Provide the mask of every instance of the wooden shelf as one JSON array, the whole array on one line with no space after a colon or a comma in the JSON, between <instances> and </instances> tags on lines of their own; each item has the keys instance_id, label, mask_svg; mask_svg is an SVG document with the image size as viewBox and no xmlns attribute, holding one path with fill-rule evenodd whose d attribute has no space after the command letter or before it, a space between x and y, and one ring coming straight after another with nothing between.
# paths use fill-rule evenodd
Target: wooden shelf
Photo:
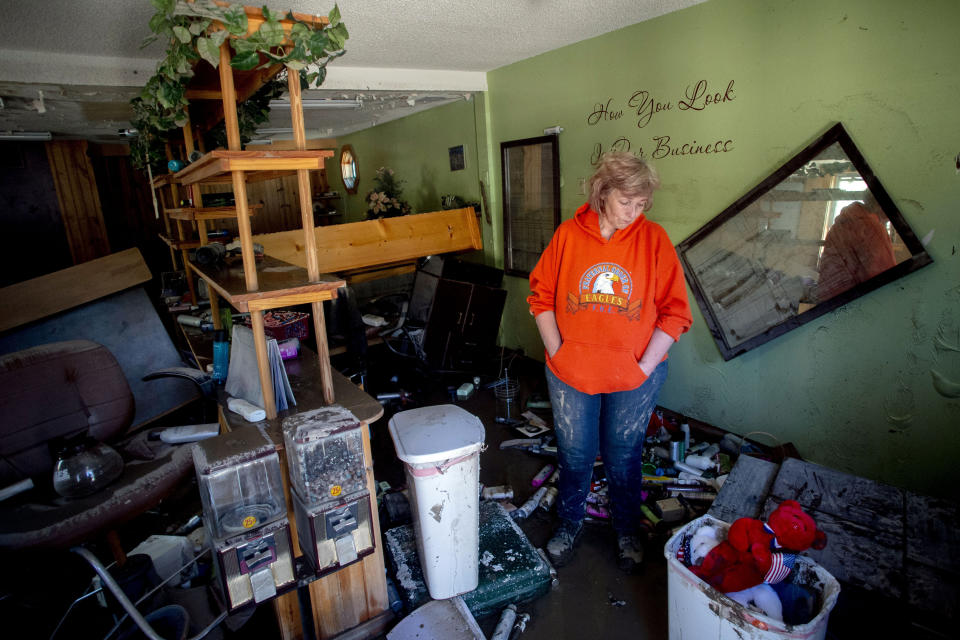
<instances>
[{"instance_id":1,"label":"wooden shelf","mask_svg":"<svg viewBox=\"0 0 960 640\"><path fill-rule=\"evenodd\" d=\"M318 281L310 282L306 270L266 255L262 261L257 263L259 290L247 291L243 267L240 261L227 264L201 266L193 262L189 263L190 269L209 284L222 297L236 309L243 312L269 309L336 298L336 290L346 284L344 280L328 274L321 274Z\"/></svg>"},{"instance_id":2,"label":"wooden shelf","mask_svg":"<svg viewBox=\"0 0 960 640\"><path fill-rule=\"evenodd\" d=\"M334 151L328 150L284 151L280 150L264 151L239 151L215 150L205 154L201 159L189 165L175 175L177 182L186 185L207 182L221 182L225 180L231 180L230 171L244 171L248 182L257 180L258 174L266 172L268 179L284 173L302 169L311 170L320 170L324 168L324 159L334 157Z\"/></svg>"},{"instance_id":3,"label":"wooden shelf","mask_svg":"<svg viewBox=\"0 0 960 640\"><path fill-rule=\"evenodd\" d=\"M152 187L157 188L178 183L177 179L175 178L175 174L168 173L166 174L162 174L154 177L152 183Z\"/></svg>"},{"instance_id":4,"label":"wooden shelf","mask_svg":"<svg viewBox=\"0 0 960 640\"><path fill-rule=\"evenodd\" d=\"M237 211L235 205L226 205L228 206L208 207L204 207L198 208L194 207L168 208L164 210L171 219L177 219L186 221L209 220L236 219L237 215ZM264 206L260 203L248 204L249 215L255 215L256 210L260 209Z\"/></svg>"},{"instance_id":5,"label":"wooden shelf","mask_svg":"<svg viewBox=\"0 0 960 640\"><path fill-rule=\"evenodd\" d=\"M187 250L197 248L201 246L200 242L196 240L182 241L171 238L161 233L159 236L162 241L175 250Z\"/></svg>"}]
</instances>

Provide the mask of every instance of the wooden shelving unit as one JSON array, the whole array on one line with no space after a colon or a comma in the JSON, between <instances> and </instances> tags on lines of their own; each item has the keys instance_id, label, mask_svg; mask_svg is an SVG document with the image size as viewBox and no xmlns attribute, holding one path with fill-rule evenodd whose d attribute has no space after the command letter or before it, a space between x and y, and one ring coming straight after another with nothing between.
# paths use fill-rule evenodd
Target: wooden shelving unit
<instances>
[{"instance_id":1,"label":"wooden shelving unit","mask_svg":"<svg viewBox=\"0 0 960 640\"><path fill-rule=\"evenodd\" d=\"M335 153L328 149L308 149L305 136L299 75L291 72L288 87L294 140L283 149L242 150L237 117L237 102L247 99L282 69L278 65L238 72L230 66L231 51L226 41L221 48L218 70L200 63L187 91L191 121L201 133L223 120L229 148L210 151L175 174L156 177L153 185L167 192L164 213L167 243L181 251L187 270L207 283L215 327L220 327L219 300L223 300L239 311L250 313L260 383L268 427L282 450L281 417L277 414L268 360L263 315L265 310L301 304L311 304L317 354L307 351L287 365L297 402L296 412L336 402L354 410L361 421L375 420L382 411L378 403L331 369L322 302L334 298L345 280L319 271L310 173L324 170L324 161ZM315 636L324 638L381 623L389 614L378 520L374 511L374 530L377 540L377 552L337 572L309 583L312 612L304 612L304 619L313 618ZM250 205L246 184L296 174L301 223L295 243L302 251L305 261L297 266L267 254L260 260L255 259L250 220L260 205ZM222 265L200 265L187 259L184 225L196 225L200 245L206 244L208 220L236 219L242 255ZM295 593L276 598L274 604L282 638L293 638L302 636L300 606ZM230 184L235 206L203 207L200 185ZM376 496L367 427L364 440L368 490ZM264 21L259 9L245 7L251 33ZM194 128L188 123L183 130L186 156L194 150ZM228 429L241 419L221 408L221 422ZM181 189L189 189L193 206L180 206ZM297 15L297 19L323 26L327 18ZM176 223L176 240L171 224ZM294 535L295 552L299 549Z\"/></svg>"}]
</instances>

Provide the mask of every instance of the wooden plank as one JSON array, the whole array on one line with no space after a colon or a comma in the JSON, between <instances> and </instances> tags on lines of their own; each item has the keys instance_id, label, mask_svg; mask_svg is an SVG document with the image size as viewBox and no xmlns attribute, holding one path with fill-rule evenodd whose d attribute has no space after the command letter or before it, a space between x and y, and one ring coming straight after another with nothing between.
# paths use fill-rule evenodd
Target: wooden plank
<instances>
[{"instance_id":1,"label":"wooden plank","mask_svg":"<svg viewBox=\"0 0 960 640\"><path fill-rule=\"evenodd\" d=\"M827 546L821 550L809 549L804 553L826 569L838 580L895 598L904 596L906 580L904 572L904 543L902 529L897 532L883 531L869 524L859 524L810 507L804 507L827 537ZM764 507L762 519L766 519L782 500L770 497Z\"/></svg>"},{"instance_id":2,"label":"wooden plank","mask_svg":"<svg viewBox=\"0 0 960 640\"><path fill-rule=\"evenodd\" d=\"M236 219L237 215L235 206L223 206L221 207L189 207L165 209L165 211L170 218L188 221ZM250 215L255 215L256 211L262 208L262 204L257 203L255 204L248 204Z\"/></svg>"},{"instance_id":3,"label":"wooden plank","mask_svg":"<svg viewBox=\"0 0 960 640\"><path fill-rule=\"evenodd\" d=\"M960 576L954 572L941 571L925 564L908 561L905 572L908 585L908 592L907 596L910 606L920 611L941 616L948 620L956 621L960 615Z\"/></svg>"},{"instance_id":4,"label":"wooden plank","mask_svg":"<svg viewBox=\"0 0 960 640\"><path fill-rule=\"evenodd\" d=\"M416 272L416 262L408 262L400 265L361 271L349 272L341 274L346 282L350 285Z\"/></svg>"},{"instance_id":5,"label":"wooden plank","mask_svg":"<svg viewBox=\"0 0 960 640\"><path fill-rule=\"evenodd\" d=\"M258 290L248 291L246 278L243 266L234 262L217 265L200 266L195 263L189 264L191 270L206 281L238 311L248 311L250 302L260 309L273 308L269 300L273 298L297 299L299 303L312 300L324 300L336 295L335 290L345 285L343 280L324 274L318 282L309 282L305 269L266 256L262 262L257 264Z\"/></svg>"},{"instance_id":6,"label":"wooden plank","mask_svg":"<svg viewBox=\"0 0 960 640\"><path fill-rule=\"evenodd\" d=\"M151 279L151 274L138 249L133 248L0 289L0 332L34 321L140 284Z\"/></svg>"},{"instance_id":7,"label":"wooden plank","mask_svg":"<svg viewBox=\"0 0 960 640\"><path fill-rule=\"evenodd\" d=\"M334 299L336 296L336 289L331 289L318 294L316 292L264 297L259 299L251 299L246 304L248 310L258 310L262 311L290 306L310 303L321 304L321 309L323 301Z\"/></svg>"},{"instance_id":8,"label":"wooden plank","mask_svg":"<svg viewBox=\"0 0 960 640\"><path fill-rule=\"evenodd\" d=\"M960 575L960 510L960 506L955 502L908 492L906 500L906 545L907 558L915 562Z\"/></svg>"},{"instance_id":9,"label":"wooden plank","mask_svg":"<svg viewBox=\"0 0 960 640\"><path fill-rule=\"evenodd\" d=\"M372 509L371 514L371 524L374 536L375 546L375 552L362 561L365 585L366 603L369 618L375 617L390 609L386 583L383 547L378 511L376 507L376 485L373 468L372 449L370 439L369 423L364 423L362 429L362 439L366 472L367 489L370 493Z\"/></svg>"},{"instance_id":10,"label":"wooden plank","mask_svg":"<svg viewBox=\"0 0 960 640\"><path fill-rule=\"evenodd\" d=\"M318 579L310 584L310 591L313 610L313 618L315 626L315 636L321 640L325 640L350 627L345 623L343 610L340 605L341 599L341 587L336 573Z\"/></svg>"},{"instance_id":11,"label":"wooden plank","mask_svg":"<svg viewBox=\"0 0 960 640\"><path fill-rule=\"evenodd\" d=\"M482 249L482 241L473 208L451 210L320 227L315 230L320 271L331 273L410 260L428 255ZM302 236L298 230L260 235L254 236L254 241L262 244L266 254L292 264L305 266L306 260Z\"/></svg>"},{"instance_id":12,"label":"wooden plank","mask_svg":"<svg viewBox=\"0 0 960 640\"><path fill-rule=\"evenodd\" d=\"M770 495L780 500L789 499L797 500L805 509L813 509L862 526L901 536L904 531L904 514L905 494L901 489L804 461L788 458L783 463L779 473L770 491Z\"/></svg>"},{"instance_id":13,"label":"wooden plank","mask_svg":"<svg viewBox=\"0 0 960 640\"><path fill-rule=\"evenodd\" d=\"M718 519L732 524L739 517L759 518L769 491L780 468L779 464L745 455L740 455L709 509L708 514Z\"/></svg>"},{"instance_id":14,"label":"wooden plank","mask_svg":"<svg viewBox=\"0 0 960 640\"><path fill-rule=\"evenodd\" d=\"M309 150L318 149L327 149L335 152L338 146L336 138L317 138L315 139L306 139L304 148ZM270 144L260 145L256 145L259 150L293 150L298 148L295 140L272 140Z\"/></svg>"},{"instance_id":15,"label":"wooden plank","mask_svg":"<svg viewBox=\"0 0 960 640\"><path fill-rule=\"evenodd\" d=\"M251 171L266 171L271 172L301 169L324 169L324 159L333 157L334 151L327 149L299 150L228 150L218 149L204 154L202 158L190 164L175 175L176 181L182 184L193 184L227 172L236 170Z\"/></svg>"},{"instance_id":16,"label":"wooden plank","mask_svg":"<svg viewBox=\"0 0 960 640\"><path fill-rule=\"evenodd\" d=\"M78 264L110 253L109 244L92 165L86 153L88 143L83 140L46 142L46 149L60 209L73 261Z\"/></svg>"},{"instance_id":17,"label":"wooden plank","mask_svg":"<svg viewBox=\"0 0 960 640\"><path fill-rule=\"evenodd\" d=\"M158 235L162 241L173 249L178 250L184 250L194 248L201 246L200 242L192 240L184 241L173 239L161 233ZM174 263L174 269L176 269L176 265Z\"/></svg>"}]
</instances>

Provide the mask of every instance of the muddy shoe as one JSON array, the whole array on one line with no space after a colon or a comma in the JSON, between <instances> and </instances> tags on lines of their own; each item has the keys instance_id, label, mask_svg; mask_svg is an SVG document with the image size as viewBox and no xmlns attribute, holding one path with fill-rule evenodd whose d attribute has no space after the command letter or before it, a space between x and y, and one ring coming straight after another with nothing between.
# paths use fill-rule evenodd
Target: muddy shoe
<instances>
[{"instance_id":1,"label":"muddy shoe","mask_svg":"<svg viewBox=\"0 0 960 640\"><path fill-rule=\"evenodd\" d=\"M552 563L556 568L566 564L571 560L575 548L578 543L581 536L583 527L582 522L574 522L563 520L555 531L553 536L548 542L546 546L546 550Z\"/></svg>"},{"instance_id":2,"label":"muddy shoe","mask_svg":"<svg viewBox=\"0 0 960 640\"><path fill-rule=\"evenodd\" d=\"M618 567L623 571L629 573L636 573L641 569L644 555L643 542L638 536L625 535L618 537Z\"/></svg>"}]
</instances>

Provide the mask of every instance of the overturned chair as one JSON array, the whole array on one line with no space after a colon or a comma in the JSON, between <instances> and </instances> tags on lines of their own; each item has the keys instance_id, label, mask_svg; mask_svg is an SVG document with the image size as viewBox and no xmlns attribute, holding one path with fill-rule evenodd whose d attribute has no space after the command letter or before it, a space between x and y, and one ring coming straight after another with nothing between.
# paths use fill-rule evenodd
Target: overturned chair
<instances>
[{"instance_id":1,"label":"overturned chair","mask_svg":"<svg viewBox=\"0 0 960 640\"><path fill-rule=\"evenodd\" d=\"M115 444L131 425L134 414L134 398L126 378L113 354L103 346L87 340L73 340L36 346L0 357L0 415L4 416L0 430L0 487L33 479L36 488L0 502L0 550L35 548L66 548L107 532L158 504L193 470L189 448L146 442L145 438L132 440L129 446L120 449L126 459L119 476L103 488L82 497L63 498L51 489L57 444L86 437L96 442Z\"/></svg>"}]
</instances>

